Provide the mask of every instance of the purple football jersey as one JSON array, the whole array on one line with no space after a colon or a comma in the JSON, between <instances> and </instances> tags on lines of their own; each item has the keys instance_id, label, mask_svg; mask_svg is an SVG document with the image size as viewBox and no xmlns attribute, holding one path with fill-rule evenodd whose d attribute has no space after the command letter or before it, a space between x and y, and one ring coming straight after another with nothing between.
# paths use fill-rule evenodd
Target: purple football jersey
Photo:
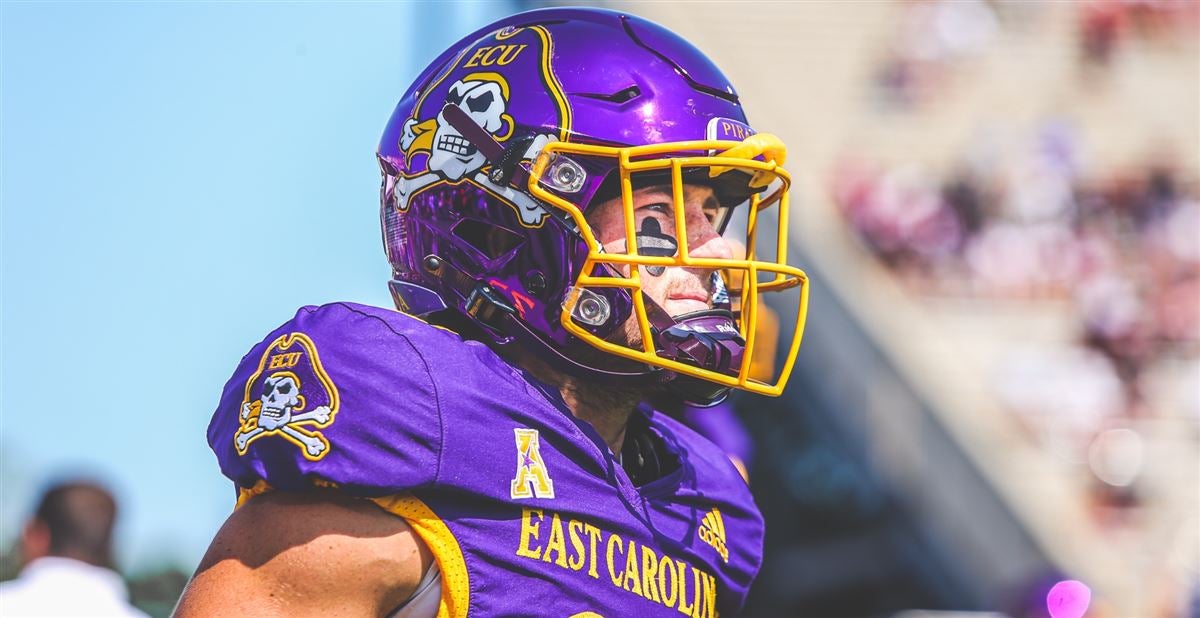
<instances>
[{"instance_id":1,"label":"purple football jersey","mask_svg":"<svg viewBox=\"0 0 1200 618\"><path fill-rule=\"evenodd\" d=\"M302 490L316 486L335 488L373 501L407 521L433 552L444 575L440 616L602 616L687 615L695 618L738 614L761 561L763 521L744 482L721 450L667 416L640 408L634 420L664 444L673 472L637 487L592 427L573 417L556 391L503 360L486 346L396 311L342 303L305 308L248 352L225 387L207 435L224 474L236 482L243 498L266 488Z\"/></svg>"}]
</instances>

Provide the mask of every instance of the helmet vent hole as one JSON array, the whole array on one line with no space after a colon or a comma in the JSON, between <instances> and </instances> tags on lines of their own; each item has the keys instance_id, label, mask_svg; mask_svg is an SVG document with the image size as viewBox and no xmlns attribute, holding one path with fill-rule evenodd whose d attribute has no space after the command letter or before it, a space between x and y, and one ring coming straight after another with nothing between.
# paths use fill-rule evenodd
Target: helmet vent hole
<instances>
[{"instance_id":1,"label":"helmet vent hole","mask_svg":"<svg viewBox=\"0 0 1200 618\"><path fill-rule=\"evenodd\" d=\"M520 236L513 232L502 227L476 220L466 219L456 224L452 232L489 259L494 259L505 255L521 244L522 240Z\"/></svg>"},{"instance_id":2,"label":"helmet vent hole","mask_svg":"<svg viewBox=\"0 0 1200 618\"><path fill-rule=\"evenodd\" d=\"M581 92L571 93L575 96L585 97L617 104L622 104L637 98L642 94L640 88L636 85L632 85L611 94L585 93Z\"/></svg>"},{"instance_id":3,"label":"helmet vent hole","mask_svg":"<svg viewBox=\"0 0 1200 618\"><path fill-rule=\"evenodd\" d=\"M635 85L633 85L611 95L610 100L616 103L624 103L640 96L642 91Z\"/></svg>"}]
</instances>

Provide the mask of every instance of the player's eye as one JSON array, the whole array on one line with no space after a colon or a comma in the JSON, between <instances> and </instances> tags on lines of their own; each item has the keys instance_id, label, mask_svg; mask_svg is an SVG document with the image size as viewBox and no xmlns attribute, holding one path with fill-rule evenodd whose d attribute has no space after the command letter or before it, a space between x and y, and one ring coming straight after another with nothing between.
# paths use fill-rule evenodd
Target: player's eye
<instances>
[{"instance_id":1,"label":"player's eye","mask_svg":"<svg viewBox=\"0 0 1200 618\"><path fill-rule=\"evenodd\" d=\"M671 214L671 209L669 205L665 203L651 203L640 206L639 210L667 215Z\"/></svg>"}]
</instances>

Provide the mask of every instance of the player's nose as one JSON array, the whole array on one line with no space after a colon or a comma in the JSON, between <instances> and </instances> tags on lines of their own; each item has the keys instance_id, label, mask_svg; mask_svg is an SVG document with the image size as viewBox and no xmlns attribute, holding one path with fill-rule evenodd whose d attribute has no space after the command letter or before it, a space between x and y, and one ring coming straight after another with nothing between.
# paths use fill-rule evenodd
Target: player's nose
<instances>
[{"instance_id":1,"label":"player's nose","mask_svg":"<svg viewBox=\"0 0 1200 618\"><path fill-rule=\"evenodd\" d=\"M734 259L734 249L729 241L720 235L716 231L707 220L702 218L699 223L700 229L698 234L693 238L689 238L689 254L694 257L721 259Z\"/></svg>"}]
</instances>

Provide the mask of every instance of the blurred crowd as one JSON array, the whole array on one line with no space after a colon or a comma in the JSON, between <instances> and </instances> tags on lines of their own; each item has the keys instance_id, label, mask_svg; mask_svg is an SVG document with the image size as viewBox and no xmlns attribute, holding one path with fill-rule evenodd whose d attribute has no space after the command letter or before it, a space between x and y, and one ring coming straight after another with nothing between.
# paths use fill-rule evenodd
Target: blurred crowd
<instances>
[{"instance_id":1,"label":"blurred crowd","mask_svg":"<svg viewBox=\"0 0 1200 618\"><path fill-rule=\"evenodd\" d=\"M1195 368L1200 351L1200 178L1168 141L1196 136L1164 136L1153 146L1143 141L1143 154L1132 162L1102 169L1089 163L1097 155L1084 149L1084 135L1099 128L1080 126L1068 116L1050 116L1021 128L995 125L979 130L947 165L932 166L910 161L892 165L856 151L843 156L832 169L831 192L838 209L861 243L908 288L922 295L979 300L1006 307L1049 307L1066 317L1066 344L1015 347L995 378L997 394L1059 457L1089 465L1105 505L1128 506L1139 503L1133 487L1144 449L1138 433L1127 429L1140 421L1169 413L1192 423L1200 420L1200 396L1186 396L1168 413L1148 403L1148 376L1157 367L1174 364ZM967 0L952 2L906 2L893 39L874 76L872 96L891 112L914 111L952 87L955 64L989 48L1010 24L1028 23L1020 13L1041 10L1013 3ZM1198 2L1140 0L1078 3L1075 7L1077 58L1085 92L1095 88L1134 38L1140 44L1169 46L1196 34L1200 13Z\"/></svg>"},{"instance_id":2,"label":"blurred crowd","mask_svg":"<svg viewBox=\"0 0 1200 618\"><path fill-rule=\"evenodd\" d=\"M1182 31L1195 30L1200 12L1200 5L1190 0L1091 0L1081 3L1078 18L1079 23L1081 60L1088 65L1099 68L1107 67L1129 39L1138 39L1152 43L1168 43Z\"/></svg>"},{"instance_id":3,"label":"blurred crowd","mask_svg":"<svg viewBox=\"0 0 1200 618\"><path fill-rule=\"evenodd\" d=\"M956 67L992 46L1004 32L1018 32L1035 28L1049 4L1016 0L904 0L873 76L876 103L886 109L910 109L925 106L937 98L942 91L953 86ZM1184 38L1195 35L1200 25L1200 3L1190 0L1080 0L1071 4L1075 12L1076 54L1084 86L1104 84L1104 76L1125 49L1134 44L1169 47Z\"/></svg>"},{"instance_id":4,"label":"blurred crowd","mask_svg":"<svg viewBox=\"0 0 1200 618\"><path fill-rule=\"evenodd\" d=\"M1168 156L1157 156L1113 174L1087 180L1080 175L1074 133L1066 122L1048 121L1036 129L1031 145L1013 166L995 166L984 143L965 153L955 170L942 176L913 162L890 167L856 156L844 158L833 176L833 195L844 217L869 250L906 282L923 292L1012 299L1072 298L1084 341L1114 361L1123 380L1132 384L1140 368L1152 357L1175 350L1195 352L1200 321L1200 239L1200 202L1196 177L1184 175Z\"/></svg>"}]
</instances>

